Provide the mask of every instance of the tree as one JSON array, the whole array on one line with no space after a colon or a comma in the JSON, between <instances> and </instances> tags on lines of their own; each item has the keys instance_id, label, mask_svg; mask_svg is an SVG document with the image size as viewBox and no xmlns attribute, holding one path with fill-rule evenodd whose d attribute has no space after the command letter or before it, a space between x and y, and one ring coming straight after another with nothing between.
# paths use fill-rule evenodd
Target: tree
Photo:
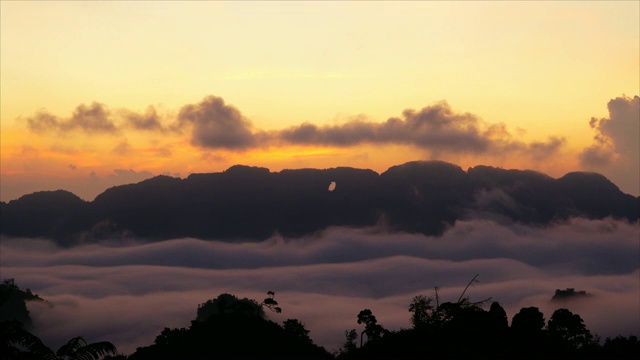
<instances>
[{"instance_id":1,"label":"tree","mask_svg":"<svg viewBox=\"0 0 640 360\"><path fill-rule=\"evenodd\" d=\"M345 333L345 341L341 347L338 352L338 356L347 356L352 353L357 349L356 341L358 336L356 329L349 330L345 330L344 335Z\"/></svg>"},{"instance_id":2,"label":"tree","mask_svg":"<svg viewBox=\"0 0 640 360\"><path fill-rule=\"evenodd\" d=\"M562 343L572 349L581 349L593 344L594 340L593 336L589 330L586 327L580 315L572 313L569 309L561 308L554 312L548 322L548 330L549 336L553 339Z\"/></svg>"},{"instance_id":3,"label":"tree","mask_svg":"<svg viewBox=\"0 0 640 360\"><path fill-rule=\"evenodd\" d=\"M433 312L434 308L431 304L432 298L422 295L418 295L413 298L408 311L412 313L411 322L415 330L416 329L422 327L428 323L430 319L430 312Z\"/></svg>"},{"instance_id":4,"label":"tree","mask_svg":"<svg viewBox=\"0 0 640 360\"><path fill-rule=\"evenodd\" d=\"M0 332L2 340L2 353L8 358L14 357L19 358L21 352L17 346L25 348L27 352L37 358L48 360L94 360L108 354L117 355L117 348L111 343L106 341L88 344L82 337L76 337L70 340L55 352L42 343L38 337L25 330L20 322L16 321L5 321L0 323Z\"/></svg>"},{"instance_id":5,"label":"tree","mask_svg":"<svg viewBox=\"0 0 640 360\"><path fill-rule=\"evenodd\" d=\"M4 279L0 285L0 321L7 320L19 320L28 330L31 325L31 320L30 315L26 305L27 301L39 301L44 302L44 300L37 295L32 293L30 289L21 290L12 277L8 279Z\"/></svg>"},{"instance_id":6,"label":"tree","mask_svg":"<svg viewBox=\"0 0 640 360\"><path fill-rule=\"evenodd\" d=\"M262 303L260 305L261 309L264 306L273 311L277 313L281 313L282 309L278 306L278 302L274 299L275 293L272 291L267 291L268 297L264 299Z\"/></svg>"},{"instance_id":7,"label":"tree","mask_svg":"<svg viewBox=\"0 0 640 360\"><path fill-rule=\"evenodd\" d=\"M219 295L216 299L212 299L198 306L196 321L204 321L214 315L232 314L264 317L264 312L261 305L254 300L248 299L247 298L239 299L235 296L227 293L224 293Z\"/></svg>"},{"instance_id":8,"label":"tree","mask_svg":"<svg viewBox=\"0 0 640 360\"><path fill-rule=\"evenodd\" d=\"M283 328L287 334L291 335L293 338L301 340L305 342L311 342L309 335L308 335L310 331L306 329L300 321L296 319L288 319L283 322Z\"/></svg>"},{"instance_id":9,"label":"tree","mask_svg":"<svg viewBox=\"0 0 640 360\"><path fill-rule=\"evenodd\" d=\"M59 348L59 349L56 353L58 359L77 359L81 360L92 359L98 359L107 354L117 354L117 349L112 343L108 342L87 343L82 337L76 337L71 339L68 343Z\"/></svg>"},{"instance_id":10,"label":"tree","mask_svg":"<svg viewBox=\"0 0 640 360\"><path fill-rule=\"evenodd\" d=\"M544 332L545 321L543 313L536 307L521 308L521 310L513 316L510 330L511 336L510 344L512 353L511 356L521 358L525 357L534 358L539 358L547 353Z\"/></svg>"},{"instance_id":11,"label":"tree","mask_svg":"<svg viewBox=\"0 0 640 360\"><path fill-rule=\"evenodd\" d=\"M511 331L517 334L528 335L536 334L541 333L545 325L545 321L544 316L537 307L526 307L528 308L523 308L512 318Z\"/></svg>"},{"instance_id":12,"label":"tree","mask_svg":"<svg viewBox=\"0 0 640 360\"><path fill-rule=\"evenodd\" d=\"M358 318L357 323L365 325L365 329L361 332L361 343L360 345L362 348L363 342L362 334L366 334L369 341L374 340L380 338L380 337L384 331L384 329L381 325L377 324L377 320L370 309L364 309L358 314Z\"/></svg>"}]
</instances>

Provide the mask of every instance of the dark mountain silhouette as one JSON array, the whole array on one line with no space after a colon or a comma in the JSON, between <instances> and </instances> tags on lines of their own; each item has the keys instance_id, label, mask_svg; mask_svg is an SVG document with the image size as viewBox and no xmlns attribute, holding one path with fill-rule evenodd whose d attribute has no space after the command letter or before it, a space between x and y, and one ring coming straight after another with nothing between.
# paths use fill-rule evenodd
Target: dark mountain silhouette
<instances>
[{"instance_id":1,"label":"dark mountain silhouette","mask_svg":"<svg viewBox=\"0 0 640 360\"><path fill-rule=\"evenodd\" d=\"M368 170L349 168L287 170L272 172L265 168L236 165L221 173L193 174L185 179L160 176L137 183L110 188L89 203L66 191L42 192L34 193L0 205L2 235L53 238L61 245L70 246L81 242L132 236L154 240L182 237L231 240L264 239L276 233L286 236L299 236L316 232L331 226L371 227L379 226L391 231L403 231L439 235L458 220L481 216L528 224L545 225L573 217L598 218L611 217L633 221L638 220L640 198L625 194L602 175L591 173L570 173L558 179L533 171L509 170L478 165L465 171L458 166L440 161L416 161L392 167L382 174ZM332 181L337 185L329 192Z\"/></svg>"}]
</instances>

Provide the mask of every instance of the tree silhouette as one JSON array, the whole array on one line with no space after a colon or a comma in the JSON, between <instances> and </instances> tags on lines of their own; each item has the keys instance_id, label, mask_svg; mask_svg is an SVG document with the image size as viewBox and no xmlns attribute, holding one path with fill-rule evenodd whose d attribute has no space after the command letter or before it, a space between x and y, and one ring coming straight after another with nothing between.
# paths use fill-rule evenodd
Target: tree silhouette
<instances>
[{"instance_id":1,"label":"tree silhouette","mask_svg":"<svg viewBox=\"0 0 640 360\"><path fill-rule=\"evenodd\" d=\"M32 321L25 302L32 301L39 301L44 302L44 300L37 295L32 293L30 289L21 290L12 277L8 279L4 279L0 285L0 321L9 320L17 320L24 324L27 329L29 329Z\"/></svg>"},{"instance_id":2,"label":"tree silhouette","mask_svg":"<svg viewBox=\"0 0 640 360\"><path fill-rule=\"evenodd\" d=\"M586 327L581 317L564 308L560 308L554 312L548 322L548 335L554 340L571 349L581 349L593 345L594 341L593 335L591 333Z\"/></svg>"},{"instance_id":3,"label":"tree silhouette","mask_svg":"<svg viewBox=\"0 0 640 360\"><path fill-rule=\"evenodd\" d=\"M117 349L112 343L108 342L87 343L82 337L75 337L70 340L64 345L60 347L56 354L58 359L75 359L82 360L97 359L107 354L117 354Z\"/></svg>"},{"instance_id":4,"label":"tree silhouette","mask_svg":"<svg viewBox=\"0 0 640 360\"><path fill-rule=\"evenodd\" d=\"M543 313L536 307L528 307L526 308L522 308L518 313L514 315L512 319L511 330L515 333L524 335L528 335L539 334L543 329L545 325L545 321Z\"/></svg>"},{"instance_id":5,"label":"tree silhouette","mask_svg":"<svg viewBox=\"0 0 640 360\"><path fill-rule=\"evenodd\" d=\"M536 307L528 307L521 309L518 313L513 316L510 330L511 338L510 344L513 356L518 357L540 358L547 350L546 337L544 331L545 321L543 313Z\"/></svg>"},{"instance_id":6,"label":"tree silhouette","mask_svg":"<svg viewBox=\"0 0 640 360\"><path fill-rule=\"evenodd\" d=\"M310 331L306 329L300 321L296 319L288 319L283 322L283 328L286 333L290 335L294 338L306 342L312 342L308 335Z\"/></svg>"},{"instance_id":7,"label":"tree silhouette","mask_svg":"<svg viewBox=\"0 0 640 360\"><path fill-rule=\"evenodd\" d=\"M330 358L331 356L325 349L313 343L309 336L309 332L298 319L287 319L281 326L255 311L267 308L275 312L281 311L274 297L274 292L269 291L265 300L259 304L254 300L247 299L239 300L231 294L223 294L199 307L199 316L203 316L201 320L193 320L189 328L175 329L165 328L150 346L140 347L128 358L133 359L297 359Z\"/></svg>"},{"instance_id":8,"label":"tree silhouette","mask_svg":"<svg viewBox=\"0 0 640 360\"><path fill-rule=\"evenodd\" d=\"M431 317L431 313L434 311L434 307L431 304L432 298L422 295L418 295L413 298L408 311L412 313L411 320L414 329L423 327L429 323Z\"/></svg>"},{"instance_id":9,"label":"tree silhouette","mask_svg":"<svg viewBox=\"0 0 640 360\"><path fill-rule=\"evenodd\" d=\"M356 339L357 341L358 335L356 329L352 329L350 330L345 330L344 334L345 336L345 341L341 347L338 351L338 357L347 357L354 352L357 348Z\"/></svg>"},{"instance_id":10,"label":"tree silhouette","mask_svg":"<svg viewBox=\"0 0 640 360\"><path fill-rule=\"evenodd\" d=\"M384 331L383 327L377 323L377 320L370 309L364 309L358 314L357 319L358 317L357 324L365 324L365 329L361 333L361 342L360 346L362 347L363 343L363 339L362 335L366 333L368 341L379 339Z\"/></svg>"},{"instance_id":11,"label":"tree silhouette","mask_svg":"<svg viewBox=\"0 0 640 360\"><path fill-rule=\"evenodd\" d=\"M106 341L88 344L82 337L75 337L61 347L55 352L42 343L40 339L23 328L23 325L18 321L5 321L0 323L0 332L2 340L1 348L4 357L9 358L22 358L21 351L17 346L25 348L32 357L48 360L94 360L108 354L117 354L117 348L111 343Z\"/></svg>"},{"instance_id":12,"label":"tree silhouette","mask_svg":"<svg viewBox=\"0 0 640 360\"><path fill-rule=\"evenodd\" d=\"M262 307L264 306L273 311L277 313L281 313L282 309L278 306L278 302L274 299L275 293L272 291L267 291L268 297L264 299L262 303L259 305Z\"/></svg>"}]
</instances>

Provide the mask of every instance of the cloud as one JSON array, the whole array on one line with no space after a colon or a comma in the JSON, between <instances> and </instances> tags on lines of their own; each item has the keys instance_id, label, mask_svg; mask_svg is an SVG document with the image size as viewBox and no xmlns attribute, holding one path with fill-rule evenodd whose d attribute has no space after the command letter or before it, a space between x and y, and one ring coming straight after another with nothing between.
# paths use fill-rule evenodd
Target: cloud
<instances>
[{"instance_id":1,"label":"cloud","mask_svg":"<svg viewBox=\"0 0 640 360\"><path fill-rule=\"evenodd\" d=\"M590 127L595 130L594 143L584 148L579 157L582 166L589 170L601 171L609 177L625 191L636 195L640 193L640 145L640 97L634 96L633 98L622 96L609 101L608 106L609 118L591 118L589 122Z\"/></svg>"},{"instance_id":2,"label":"cloud","mask_svg":"<svg viewBox=\"0 0 640 360\"><path fill-rule=\"evenodd\" d=\"M164 132L169 130L163 126L159 115L153 106L149 106L144 114L125 109L121 109L115 112L116 116L103 104L94 101L91 105L79 104L69 118L61 118L49 113L45 111L41 111L26 119L27 128L34 133L44 133L52 131L69 132L76 130L82 131L88 134L113 134L118 133L125 127L140 131L147 131Z\"/></svg>"},{"instance_id":3,"label":"cloud","mask_svg":"<svg viewBox=\"0 0 640 360\"><path fill-rule=\"evenodd\" d=\"M81 334L90 341L111 340L127 354L138 346L150 344L164 327L188 326L195 315L197 305L224 292L262 300L267 290L274 290L284 313L269 315L277 322L296 317L305 323L315 341L332 349L342 343L344 329L361 328L356 322L356 314L364 308L371 308L381 324L390 329L410 327L408 305L415 294L433 295L436 285L442 301L455 301L473 275L480 273L480 282L467 291L472 301L491 297L505 307L510 318L523 306L539 306L548 318L557 307L566 307L580 314L589 328L602 336L640 334L638 300L638 225L609 219L599 220L574 219L565 223L543 228L514 225L507 226L479 220L458 222L441 237L399 233L391 234L370 229L333 228L301 239L274 237L258 243L231 243L190 239L178 239L156 243L122 243L121 239L63 250L44 240L2 238L0 245L3 255L3 277L14 277L21 287L28 287L53 303L53 308L31 308L38 334L55 345ZM586 291L595 296L559 305L550 301L555 289L568 287Z\"/></svg>"},{"instance_id":4,"label":"cloud","mask_svg":"<svg viewBox=\"0 0 640 360\"><path fill-rule=\"evenodd\" d=\"M558 153L561 148L565 145L566 139L562 137L551 137L545 142L533 142L527 145L525 151L531 154L532 158L539 160L543 160L548 158Z\"/></svg>"},{"instance_id":5,"label":"cloud","mask_svg":"<svg viewBox=\"0 0 640 360\"><path fill-rule=\"evenodd\" d=\"M163 126L160 116L153 106L148 107L144 114L124 109L118 111L121 120L118 126L104 106L95 102L90 106L80 105L70 119L62 120L44 111L26 120L30 131L42 133L51 130L67 131L80 129L88 133L114 133L127 128L135 130L162 133L189 131L191 145L205 149L241 151L259 146L286 145L290 144L316 146L353 147L361 144L404 145L420 148L435 154L445 153L458 154L491 154L503 156L505 152L527 154L539 161L556 153L566 143L563 138L553 137L544 142L535 142L528 144L515 140L504 124L487 124L474 114L455 112L445 100L418 110L408 109L403 112L401 117L393 117L381 123L370 121L361 116L339 125L319 126L308 122L285 129L270 131L255 130L249 120L244 117L238 109L225 103L223 97L207 96L200 103L183 105L172 125Z\"/></svg>"},{"instance_id":6,"label":"cloud","mask_svg":"<svg viewBox=\"0 0 640 360\"><path fill-rule=\"evenodd\" d=\"M118 155L122 156L126 156L130 154L132 150L132 148L128 141L128 140L125 139L121 141L113 148L112 152Z\"/></svg>"},{"instance_id":7,"label":"cloud","mask_svg":"<svg viewBox=\"0 0 640 360\"><path fill-rule=\"evenodd\" d=\"M82 104L77 107L70 118L66 119L61 119L46 112L41 112L32 117L27 118L27 125L30 130L37 133L41 133L54 130L65 132L76 130L81 130L87 133L116 133L118 129L110 117L109 112L104 105L94 101L90 106Z\"/></svg>"},{"instance_id":8,"label":"cloud","mask_svg":"<svg viewBox=\"0 0 640 360\"><path fill-rule=\"evenodd\" d=\"M365 143L374 144L392 144L409 145L435 152L482 154L508 151L531 152L535 158L545 158L558 151L565 142L563 138L550 138L548 142L538 142L527 144L512 140L512 136L503 124L487 124L471 113L458 113L452 110L447 102L443 101L417 111L410 109L404 111L401 118L393 117L382 123L377 123L360 119L352 120L344 124L320 127L310 123L306 123L279 131L276 137L285 142L297 144L347 147Z\"/></svg>"},{"instance_id":9,"label":"cloud","mask_svg":"<svg viewBox=\"0 0 640 360\"><path fill-rule=\"evenodd\" d=\"M113 173L105 175L106 181L114 186L125 184L136 183L145 180L154 176L153 174L147 171L137 171L130 169L114 169Z\"/></svg>"},{"instance_id":10,"label":"cloud","mask_svg":"<svg viewBox=\"0 0 640 360\"><path fill-rule=\"evenodd\" d=\"M129 110L122 110L121 112L126 124L134 129L138 130L149 131L157 131L161 132L166 130L163 126L159 115L156 110L153 106L149 106L144 114L137 113Z\"/></svg>"},{"instance_id":11,"label":"cloud","mask_svg":"<svg viewBox=\"0 0 640 360\"><path fill-rule=\"evenodd\" d=\"M178 126L183 127L186 125L192 125L191 139L191 143L196 146L213 149L222 149L241 150L256 146L256 141L251 131L251 125L236 108L226 104L222 98L213 96L208 96L199 103L185 105L180 111L178 115Z\"/></svg>"}]
</instances>

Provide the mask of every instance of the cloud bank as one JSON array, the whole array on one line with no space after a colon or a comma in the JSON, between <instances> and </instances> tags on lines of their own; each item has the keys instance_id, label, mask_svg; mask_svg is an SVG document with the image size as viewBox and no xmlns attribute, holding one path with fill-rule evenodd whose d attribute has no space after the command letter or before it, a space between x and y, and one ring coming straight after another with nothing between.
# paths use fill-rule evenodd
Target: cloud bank
<instances>
[{"instance_id":1,"label":"cloud bank","mask_svg":"<svg viewBox=\"0 0 640 360\"><path fill-rule=\"evenodd\" d=\"M632 98L624 96L610 100L608 104L609 118L590 118L589 125L595 132L593 144L583 149L579 156L581 164L588 169L599 169L609 176L622 188L627 192L637 194L640 188L640 97L636 96ZM636 174L630 177L629 174Z\"/></svg>"},{"instance_id":2,"label":"cloud bank","mask_svg":"<svg viewBox=\"0 0 640 360\"><path fill-rule=\"evenodd\" d=\"M471 300L491 297L505 307L510 318L523 306L537 306L549 317L556 308L565 307L580 314L589 328L602 336L640 334L638 301L640 272L638 239L639 225L610 220L575 220L546 229L515 225L507 226L479 220L459 221L441 237L407 234L390 234L371 229L332 228L315 235L296 239L276 237L257 243L230 243L192 239L178 239L157 243L132 243L126 246L106 243L61 250L48 241L27 239L2 239L3 277L14 277L21 287L30 288L51 302L53 307L30 307L38 335L55 345L81 334L91 341L111 340L125 353L133 352L135 347L150 344L164 327L188 326L195 315L197 305L222 293L229 292L241 297L261 299L268 290L274 291L284 313L269 315L277 322L296 317L305 323L315 341L331 349L341 345L344 329L359 328L355 315L364 308L371 308L382 325L390 329L410 327L408 305L415 294L433 295L436 285L442 301L455 301L470 278L479 272L481 281L468 291ZM555 290L568 287L584 290L594 296L561 304L549 302Z\"/></svg>"},{"instance_id":3,"label":"cloud bank","mask_svg":"<svg viewBox=\"0 0 640 360\"><path fill-rule=\"evenodd\" d=\"M527 143L515 140L504 124L484 122L474 114L455 112L445 100L426 107L418 111L411 109L404 110L401 117L393 117L380 123L358 118L339 125L321 126L308 123L269 132L254 128L238 109L226 103L222 97L208 96L198 103L183 105L175 119L166 124L153 106L149 107L144 114L125 109L117 110L120 120L102 104L95 102L89 106L81 104L69 119L61 119L46 112L41 112L27 119L27 127L36 134L54 130L65 132L77 130L93 134L99 133L114 134L126 129L164 133L189 131L191 144L202 149L241 151L259 147L291 145L349 147L362 144L383 145L407 145L435 153L472 154L502 154L506 152L531 154L535 159L544 159L557 152L565 143L564 137L551 137L547 141Z\"/></svg>"}]
</instances>

